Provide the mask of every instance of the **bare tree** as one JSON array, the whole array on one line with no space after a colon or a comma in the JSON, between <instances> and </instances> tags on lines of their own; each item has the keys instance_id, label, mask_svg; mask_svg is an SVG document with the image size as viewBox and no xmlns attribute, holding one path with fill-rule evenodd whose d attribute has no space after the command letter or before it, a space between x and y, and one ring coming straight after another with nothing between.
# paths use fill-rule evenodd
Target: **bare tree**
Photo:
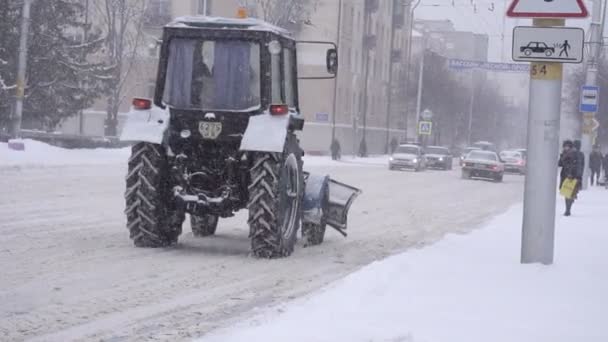
<instances>
[{"instance_id":1,"label":"bare tree","mask_svg":"<svg viewBox=\"0 0 608 342\"><path fill-rule=\"evenodd\" d=\"M241 5L249 9L253 15L270 23L291 31L295 33L299 33L303 25L311 25L310 19L318 4L318 0L241 0Z\"/></svg>"},{"instance_id":2,"label":"bare tree","mask_svg":"<svg viewBox=\"0 0 608 342\"><path fill-rule=\"evenodd\" d=\"M143 33L144 16L146 5L146 0L103 0L95 2L97 10L101 19L101 25L106 33L105 50L106 60L113 68L113 73L110 81L111 85L107 103L107 114L105 136L117 136L118 114L121 103L124 99L125 82L128 78L138 57L138 49L144 40Z\"/></svg>"}]
</instances>

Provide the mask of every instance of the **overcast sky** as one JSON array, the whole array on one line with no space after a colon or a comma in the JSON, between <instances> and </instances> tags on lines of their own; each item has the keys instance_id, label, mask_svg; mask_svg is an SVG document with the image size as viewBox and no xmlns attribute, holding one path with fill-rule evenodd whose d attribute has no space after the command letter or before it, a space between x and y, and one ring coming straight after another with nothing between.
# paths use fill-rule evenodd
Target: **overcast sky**
<instances>
[{"instance_id":1,"label":"overcast sky","mask_svg":"<svg viewBox=\"0 0 608 342\"><path fill-rule=\"evenodd\" d=\"M478 33L484 33L489 35L489 59L492 61L501 61L502 54L501 51L502 41L501 36L504 29L505 35L504 62L511 62L511 53L512 31L514 26L527 26L531 25L531 20L516 20L509 18L503 20L508 6L512 0L423 0L415 12L415 18L420 19L432 19L436 20L449 19L453 22L457 30L468 31L472 31ZM587 20L569 20L565 25L583 27L587 31L589 23ZM585 1L588 5L590 11L591 9L591 1Z\"/></svg>"}]
</instances>

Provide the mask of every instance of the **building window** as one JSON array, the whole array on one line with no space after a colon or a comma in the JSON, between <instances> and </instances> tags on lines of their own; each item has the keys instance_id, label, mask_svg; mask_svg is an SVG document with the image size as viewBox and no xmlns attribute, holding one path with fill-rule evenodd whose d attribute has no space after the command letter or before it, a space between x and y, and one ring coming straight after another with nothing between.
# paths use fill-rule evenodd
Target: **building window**
<instances>
[{"instance_id":1,"label":"building window","mask_svg":"<svg viewBox=\"0 0 608 342\"><path fill-rule=\"evenodd\" d=\"M160 27L165 25L171 21L171 13L172 13L170 0L150 0L146 8L144 18L144 25L151 27Z\"/></svg>"},{"instance_id":2,"label":"building window","mask_svg":"<svg viewBox=\"0 0 608 342\"><path fill-rule=\"evenodd\" d=\"M296 84L293 76L294 76L295 71L294 67L295 63L294 58L294 51L287 49L283 49L284 71L284 82L285 96L286 104L291 108L296 108L295 93L295 86Z\"/></svg>"},{"instance_id":3,"label":"building window","mask_svg":"<svg viewBox=\"0 0 608 342\"><path fill-rule=\"evenodd\" d=\"M213 12L212 11L211 6L212 8L212 0L198 0L198 14L204 15L208 15Z\"/></svg>"}]
</instances>

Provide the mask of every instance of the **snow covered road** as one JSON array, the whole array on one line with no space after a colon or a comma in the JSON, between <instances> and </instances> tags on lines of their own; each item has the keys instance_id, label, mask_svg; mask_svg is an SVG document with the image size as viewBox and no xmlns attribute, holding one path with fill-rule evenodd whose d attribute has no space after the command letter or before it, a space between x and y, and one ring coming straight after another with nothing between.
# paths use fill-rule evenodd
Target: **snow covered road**
<instances>
[{"instance_id":1,"label":"snow covered road","mask_svg":"<svg viewBox=\"0 0 608 342\"><path fill-rule=\"evenodd\" d=\"M166 249L135 249L132 245L125 227L123 198L125 165L110 161L105 164L32 167L0 167L0 340L14 341L29 339L44 341L86 340L137 341L151 340L164 341L189 340L220 326L251 315L254 308L276 304L311 292L371 262L408 248L435 242L447 233L468 231L522 199L523 176L507 176L503 184L461 180L458 171L390 172L384 163L333 163L316 158L307 163L308 170L330 173L338 180L363 188L363 195L354 203L349 220L349 236L346 240L332 230L322 246L305 249L299 246L290 258L279 260L258 260L250 257L245 213L219 223L218 236L202 239L194 238L186 225L178 246Z\"/></svg>"}]
</instances>

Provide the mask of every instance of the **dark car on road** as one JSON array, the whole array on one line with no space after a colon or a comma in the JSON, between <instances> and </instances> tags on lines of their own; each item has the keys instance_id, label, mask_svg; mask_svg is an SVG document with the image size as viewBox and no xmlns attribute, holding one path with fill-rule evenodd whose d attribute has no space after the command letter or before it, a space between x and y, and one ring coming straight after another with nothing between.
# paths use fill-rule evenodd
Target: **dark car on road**
<instances>
[{"instance_id":1,"label":"dark car on road","mask_svg":"<svg viewBox=\"0 0 608 342\"><path fill-rule=\"evenodd\" d=\"M446 170L451 170L453 165L453 158L451 153L449 149L445 147L435 146L429 146L425 148L425 153L427 165L428 168L436 168Z\"/></svg>"},{"instance_id":2,"label":"dark car on road","mask_svg":"<svg viewBox=\"0 0 608 342\"><path fill-rule=\"evenodd\" d=\"M548 57L552 56L555 52L555 48L547 46L544 42L531 42L526 46L522 47L521 46L520 51L525 54L523 55L530 56L534 53L535 54L543 54L547 56Z\"/></svg>"},{"instance_id":3,"label":"dark car on road","mask_svg":"<svg viewBox=\"0 0 608 342\"><path fill-rule=\"evenodd\" d=\"M502 182L504 173L504 166L499 157L495 152L490 151L474 150L469 153L465 158L463 167L462 168L462 178L466 179L475 178L491 179L497 182Z\"/></svg>"}]
</instances>

